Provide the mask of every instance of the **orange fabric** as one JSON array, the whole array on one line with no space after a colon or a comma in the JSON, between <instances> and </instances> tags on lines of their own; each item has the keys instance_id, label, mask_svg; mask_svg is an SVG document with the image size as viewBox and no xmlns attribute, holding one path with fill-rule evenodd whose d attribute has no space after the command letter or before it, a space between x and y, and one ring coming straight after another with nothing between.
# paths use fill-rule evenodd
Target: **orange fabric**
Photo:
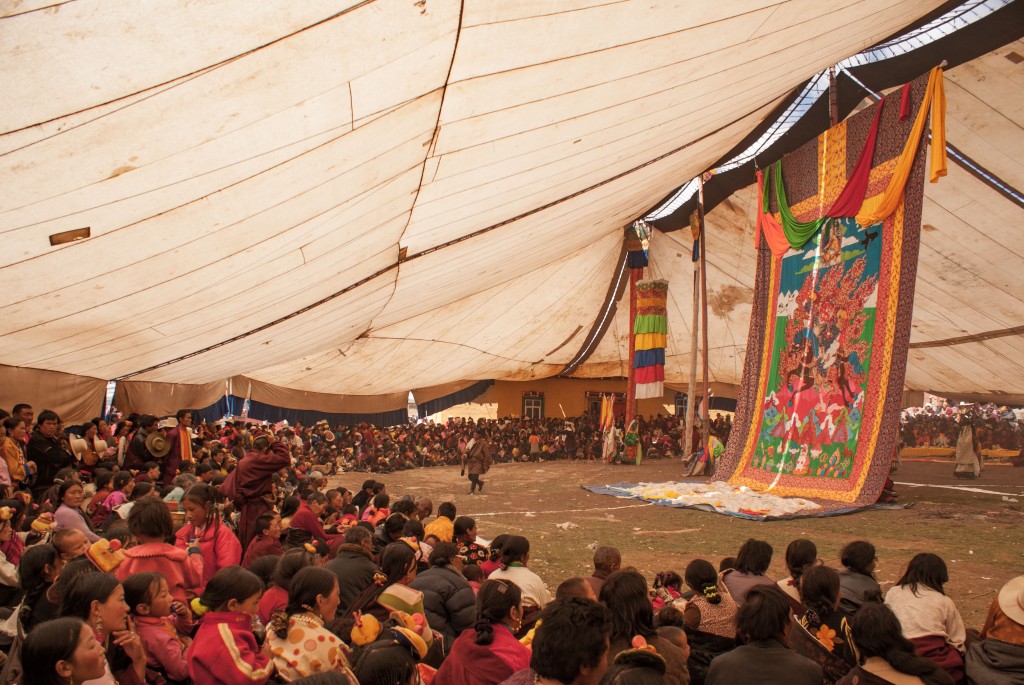
<instances>
[{"instance_id":1,"label":"orange fabric","mask_svg":"<svg viewBox=\"0 0 1024 685\"><path fill-rule=\"evenodd\" d=\"M757 214L755 232L755 249L759 247L760 237L764 237L773 254L781 255L791 248L780 221L767 211L767 207L761 206ZM759 203L762 203L764 177L763 172L759 169L756 173L757 178Z\"/></svg>"},{"instance_id":2,"label":"orange fabric","mask_svg":"<svg viewBox=\"0 0 1024 685\"><path fill-rule=\"evenodd\" d=\"M945 129L945 102L942 69L936 66L932 71L917 117L896 165L893 175L885 191L880 195L865 200L855 220L862 226L870 226L882 221L896 210L903 198L905 189L930 109L932 113L932 140L931 181L935 182L941 176L946 175Z\"/></svg>"}]
</instances>

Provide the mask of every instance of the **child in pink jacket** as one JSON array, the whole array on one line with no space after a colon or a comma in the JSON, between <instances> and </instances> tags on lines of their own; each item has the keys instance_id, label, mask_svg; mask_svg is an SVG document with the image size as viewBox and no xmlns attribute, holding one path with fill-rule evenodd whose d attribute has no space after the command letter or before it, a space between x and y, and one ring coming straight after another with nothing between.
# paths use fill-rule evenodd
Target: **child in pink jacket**
<instances>
[{"instance_id":1,"label":"child in pink jacket","mask_svg":"<svg viewBox=\"0 0 1024 685\"><path fill-rule=\"evenodd\" d=\"M173 537L173 523L168 509L162 501L145 498L135 503L128 519L129 530L136 538L139 544L123 552L126 558L115 570L115 575L123 583L133 574L150 572L159 573L166 581L173 600L186 604L193 597L198 595L204 585L204 562L198 546L194 546L187 550L180 549L166 542Z\"/></svg>"},{"instance_id":2,"label":"child in pink jacket","mask_svg":"<svg viewBox=\"0 0 1024 685\"><path fill-rule=\"evenodd\" d=\"M123 583L125 601L134 617L136 629L142 642L147 658L147 666L174 681L185 681L190 679L186 651L191 642L190 636L193 626L189 609L184 603L173 600L169 591L167 582L159 573L135 573Z\"/></svg>"},{"instance_id":3,"label":"child in pink jacket","mask_svg":"<svg viewBox=\"0 0 1024 685\"><path fill-rule=\"evenodd\" d=\"M274 664L267 651L261 651L252 629L253 620L262 592L262 581L252 573L236 565L218 571L207 585L202 596L193 604L198 612L202 612L200 627L187 651L190 677L195 685L265 685L274 672Z\"/></svg>"},{"instance_id":4,"label":"child in pink jacket","mask_svg":"<svg viewBox=\"0 0 1024 685\"><path fill-rule=\"evenodd\" d=\"M185 551L198 544L201 551L204 565L203 570L204 584L210 581L217 571L226 567L240 565L242 557L242 550L240 542L233 532L221 522L217 506L218 493L212 486L202 483L197 483L188 490L180 503L186 514L186 525L177 531L175 546Z\"/></svg>"}]
</instances>

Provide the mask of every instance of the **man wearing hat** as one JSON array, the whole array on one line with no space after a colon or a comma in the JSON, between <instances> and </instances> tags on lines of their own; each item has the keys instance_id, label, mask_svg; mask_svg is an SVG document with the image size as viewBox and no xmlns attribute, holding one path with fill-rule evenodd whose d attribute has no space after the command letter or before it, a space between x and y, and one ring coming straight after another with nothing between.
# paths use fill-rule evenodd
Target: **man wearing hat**
<instances>
[{"instance_id":1,"label":"man wearing hat","mask_svg":"<svg viewBox=\"0 0 1024 685\"><path fill-rule=\"evenodd\" d=\"M182 409L177 412L174 423L167 432L167 437L170 447L168 454L162 463L162 485L169 485L176 475L182 462L193 462L192 447L192 438L189 430L192 422L192 414L190 410Z\"/></svg>"},{"instance_id":2,"label":"man wearing hat","mask_svg":"<svg viewBox=\"0 0 1024 685\"><path fill-rule=\"evenodd\" d=\"M493 454L493 448L480 431L476 430L473 434L473 438L467 446L462 467L468 471L468 477L471 483L470 495L474 495L478 486L481 494L485 483L480 477L487 473L491 465Z\"/></svg>"},{"instance_id":3,"label":"man wearing hat","mask_svg":"<svg viewBox=\"0 0 1024 685\"><path fill-rule=\"evenodd\" d=\"M1009 581L998 593L991 606L979 639L969 644L965 660L966 677L969 685L1010 685L1024 683L1024 574Z\"/></svg>"},{"instance_id":4,"label":"man wearing hat","mask_svg":"<svg viewBox=\"0 0 1024 685\"><path fill-rule=\"evenodd\" d=\"M159 461L165 454L165 450L161 456L151 450L155 449L159 452L169 448L164 437L157 428L158 420L155 416L146 414L139 418L139 428L129 443L124 465L125 469L137 472L146 462ZM157 436L151 440L149 436Z\"/></svg>"}]
</instances>

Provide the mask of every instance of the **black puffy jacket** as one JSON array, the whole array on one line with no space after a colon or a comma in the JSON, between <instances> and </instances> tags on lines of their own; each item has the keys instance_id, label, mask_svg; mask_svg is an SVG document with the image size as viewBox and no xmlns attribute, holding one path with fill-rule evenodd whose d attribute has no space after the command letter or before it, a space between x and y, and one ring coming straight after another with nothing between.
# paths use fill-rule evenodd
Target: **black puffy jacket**
<instances>
[{"instance_id":1,"label":"black puffy jacket","mask_svg":"<svg viewBox=\"0 0 1024 685\"><path fill-rule=\"evenodd\" d=\"M416 576L408 586L423 593L424 597L424 608L430 627L444 637L444 652L446 655L457 636L463 631L473 626L476 620L475 596L472 588L461 574L449 566L435 566Z\"/></svg>"}]
</instances>

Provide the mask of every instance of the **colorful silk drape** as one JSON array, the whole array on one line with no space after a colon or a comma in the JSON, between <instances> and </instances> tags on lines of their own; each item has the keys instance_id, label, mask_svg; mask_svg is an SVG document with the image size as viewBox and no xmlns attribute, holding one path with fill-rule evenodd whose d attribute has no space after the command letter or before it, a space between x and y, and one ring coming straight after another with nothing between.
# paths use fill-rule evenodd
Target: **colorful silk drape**
<instances>
[{"instance_id":1,"label":"colorful silk drape","mask_svg":"<svg viewBox=\"0 0 1024 685\"><path fill-rule=\"evenodd\" d=\"M637 314L633 328L633 333L635 342L633 363L637 399L659 398L663 395L665 356L667 337L667 313L666 309L668 282L663 280L645 280L637 283Z\"/></svg>"},{"instance_id":2,"label":"colorful silk drape","mask_svg":"<svg viewBox=\"0 0 1024 685\"><path fill-rule=\"evenodd\" d=\"M898 426L915 285L925 170L925 121L931 108L934 141L940 140L944 107L940 69L907 85L911 112L902 113L899 101L878 103L837 125L772 166L764 178L759 174L762 207L758 217L760 239L754 302L736 421L717 473L733 486L746 486L759 493L814 499L822 505L820 514L874 504L888 476L890 460L898 441ZM933 148L932 181L944 174L944 151Z\"/></svg>"},{"instance_id":3,"label":"colorful silk drape","mask_svg":"<svg viewBox=\"0 0 1024 685\"><path fill-rule=\"evenodd\" d=\"M872 122L856 162L843 187L825 212L820 211L803 221L797 219L789 204L781 170L782 160L776 161L767 172L774 180L770 184L762 172L757 172L760 205L755 233L755 247L763 236L774 254L781 255L790 249L799 250L829 219L855 217L861 226L870 226L889 217L902 201L912 166L920 149L928 114L932 112L931 167L930 181L935 182L946 173L945 133L944 129L945 103L942 68L935 67L931 73L914 122L883 192L867 198L868 181L872 170L879 122L885 105L885 98L875 106ZM778 218L767 210L773 195L776 203ZM908 110L900 108L899 121L908 119ZM832 154L836 154L835 144Z\"/></svg>"}]
</instances>

